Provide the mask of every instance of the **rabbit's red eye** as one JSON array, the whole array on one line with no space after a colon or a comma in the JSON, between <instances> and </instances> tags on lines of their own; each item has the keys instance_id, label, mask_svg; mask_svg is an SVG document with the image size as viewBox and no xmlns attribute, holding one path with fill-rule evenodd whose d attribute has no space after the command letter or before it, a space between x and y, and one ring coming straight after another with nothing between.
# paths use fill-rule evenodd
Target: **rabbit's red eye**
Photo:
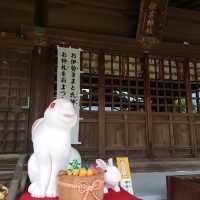
<instances>
[{"instance_id":1,"label":"rabbit's red eye","mask_svg":"<svg viewBox=\"0 0 200 200\"><path fill-rule=\"evenodd\" d=\"M50 108L54 108L55 106L55 102L53 102L50 104Z\"/></svg>"}]
</instances>

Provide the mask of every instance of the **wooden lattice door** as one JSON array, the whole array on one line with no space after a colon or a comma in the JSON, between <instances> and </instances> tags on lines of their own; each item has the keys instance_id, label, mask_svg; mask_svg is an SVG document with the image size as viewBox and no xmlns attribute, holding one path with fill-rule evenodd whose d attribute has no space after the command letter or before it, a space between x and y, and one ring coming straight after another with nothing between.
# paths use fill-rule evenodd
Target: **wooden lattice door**
<instances>
[{"instance_id":1,"label":"wooden lattice door","mask_svg":"<svg viewBox=\"0 0 200 200\"><path fill-rule=\"evenodd\" d=\"M31 51L27 50L15 49L10 49L0 48L0 153L10 153L25 152L27 149L27 138L28 126L29 114L30 92L30 87Z\"/></svg>"}]
</instances>

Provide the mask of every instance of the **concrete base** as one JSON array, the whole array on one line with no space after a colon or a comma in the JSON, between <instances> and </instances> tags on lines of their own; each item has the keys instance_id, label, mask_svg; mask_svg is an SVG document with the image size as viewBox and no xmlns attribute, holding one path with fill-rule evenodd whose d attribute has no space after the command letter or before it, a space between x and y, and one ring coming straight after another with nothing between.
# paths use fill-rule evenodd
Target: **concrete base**
<instances>
[{"instance_id":1,"label":"concrete base","mask_svg":"<svg viewBox=\"0 0 200 200\"><path fill-rule=\"evenodd\" d=\"M140 197L142 200L166 200L165 197L163 197L163 195L149 195L149 196L140 196ZM138 197L139 197L139 196Z\"/></svg>"},{"instance_id":2,"label":"concrete base","mask_svg":"<svg viewBox=\"0 0 200 200\"><path fill-rule=\"evenodd\" d=\"M166 200L167 198L167 191L166 180L166 176L173 175L185 175L196 174L200 174L200 171L177 171L173 172L159 172L139 173L134 173L132 178L135 195L143 199L144 200Z\"/></svg>"}]
</instances>

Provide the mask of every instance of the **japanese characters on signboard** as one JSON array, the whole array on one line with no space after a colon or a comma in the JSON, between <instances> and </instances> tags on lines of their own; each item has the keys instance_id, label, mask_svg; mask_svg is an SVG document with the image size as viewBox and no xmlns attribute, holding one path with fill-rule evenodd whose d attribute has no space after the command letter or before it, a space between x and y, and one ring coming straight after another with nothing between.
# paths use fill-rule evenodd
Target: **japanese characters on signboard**
<instances>
[{"instance_id":1,"label":"japanese characters on signboard","mask_svg":"<svg viewBox=\"0 0 200 200\"><path fill-rule=\"evenodd\" d=\"M70 100L73 104L78 116L79 116L79 110L80 90L80 49L76 49L69 47L70 48L58 47L58 51L57 70L57 98L66 98ZM72 132L72 143L75 144L79 143L78 140L79 127L79 123L78 121Z\"/></svg>"}]
</instances>

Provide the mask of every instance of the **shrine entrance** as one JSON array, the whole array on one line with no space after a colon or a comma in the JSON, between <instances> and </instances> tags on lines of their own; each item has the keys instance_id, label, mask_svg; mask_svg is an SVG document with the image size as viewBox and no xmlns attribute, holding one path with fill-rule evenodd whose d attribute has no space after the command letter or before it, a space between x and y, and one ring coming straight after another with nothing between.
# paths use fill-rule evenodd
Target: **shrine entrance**
<instances>
[{"instance_id":1,"label":"shrine entrance","mask_svg":"<svg viewBox=\"0 0 200 200\"><path fill-rule=\"evenodd\" d=\"M13 153L26 152L27 149L28 137L27 138L28 133L29 111L30 105L30 97L31 63L31 56L32 54L30 50L2 48L1 46L0 51L0 153Z\"/></svg>"}]
</instances>

